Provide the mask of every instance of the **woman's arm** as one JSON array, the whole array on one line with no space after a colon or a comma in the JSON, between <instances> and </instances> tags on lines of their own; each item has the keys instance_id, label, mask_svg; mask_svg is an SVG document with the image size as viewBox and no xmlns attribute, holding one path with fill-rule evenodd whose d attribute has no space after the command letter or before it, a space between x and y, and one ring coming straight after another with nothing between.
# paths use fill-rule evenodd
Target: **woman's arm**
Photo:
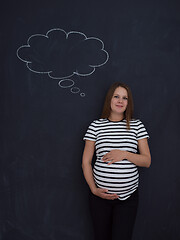
<instances>
[{"instance_id":1,"label":"woman's arm","mask_svg":"<svg viewBox=\"0 0 180 240\"><path fill-rule=\"evenodd\" d=\"M126 159L138 166L141 167L150 167L151 161L151 156L148 144L147 138L142 139L138 140L138 144L139 154L129 152L121 150L113 150L106 154L104 156L102 159L104 162L108 162L109 165L115 162L120 161L124 159Z\"/></svg>"},{"instance_id":2,"label":"woman's arm","mask_svg":"<svg viewBox=\"0 0 180 240\"><path fill-rule=\"evenodd\" d=\"M84 151L83 154L82 163L82 167L85 179L89 186L92 193L96 188L96 187L93 176L92 169L92 159L94 154L95 148L95 142L93 141L86 140L85 145Z\"/></svg>"},{"instance_id":3,"label":"woman's arm","mask_svg":"<svg viewBox=\"0 0 180 240\"><path fill-rule=\"evenodd\" d=\"M92 159L94 154L95 148L95 142L93 141L86 140L85 146L83 154L82 163L82 167L84 175L84 176L88 185L89 185L90 189L93 194L102 198L109 199L113 199L111 200L118 198L118 195L116 194L107 194L108 191L106 189L98 188L97 187L94 181L92 169Z\"/></svg>"}]
</instances>

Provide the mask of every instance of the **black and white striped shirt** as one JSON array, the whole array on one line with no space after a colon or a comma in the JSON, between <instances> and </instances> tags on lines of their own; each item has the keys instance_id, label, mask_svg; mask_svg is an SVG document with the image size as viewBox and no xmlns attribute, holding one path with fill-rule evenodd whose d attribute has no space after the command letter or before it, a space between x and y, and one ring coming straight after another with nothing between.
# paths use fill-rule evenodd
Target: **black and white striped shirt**
<instances>
[{"instance_id":1,"label":"black and white striped shirt","mask_svg":"<svg viewBox=\"0 0 180 240\"><path fill-rule=\"evenodd\" d=\"M118 149L131 152L133 153L137 153L138 147L138 139L149 138L149 136L143 124L140 120L134 120L134 119L130 121L130 130L127 129L126 124L126 119L116 122L111 121L108 119L100 119L92 122L89 127L83 139L88 140L95 141L96 155L96 160L94 165L93 172L95 182L98 187L108 189L108 193L116 193L119 197L120 200L124 200L131 196L131 195L138 187L139 179L139 175L137 166L131 162L126 159L124 159L121 161L113 163L109 166L107 162L102 162L102 157L107 153L114 149Z\"/></svg>"}]
</instances>

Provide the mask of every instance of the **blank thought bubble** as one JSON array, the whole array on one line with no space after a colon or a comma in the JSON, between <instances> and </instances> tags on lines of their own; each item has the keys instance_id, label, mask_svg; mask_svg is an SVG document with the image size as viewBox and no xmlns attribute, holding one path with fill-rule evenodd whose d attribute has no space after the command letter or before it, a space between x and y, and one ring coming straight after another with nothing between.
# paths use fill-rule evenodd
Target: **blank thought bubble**
<instances>
[{"instance_id":1,"label":"blank thought bubble","mask_svg":"<svg viewBox=\"0 0 180 240\"><path fill-rule=\"evenodd\" d=\"M35 34L29 37L27 41L27 45L23 45L17 49L17 56L21 61L25 62L28 69L33 72L43 74L48 74L50 78L55 79L69 79L65 82L59 82L59 87L65 88L69 85L74 85L74 81L70 79L73 75L83 76L87 76L92 74L97 67L101 67L103 65L108 61L109 57L108 53L104 50L104 46L103 42L99 39L94 37L88 37L83 33L75 31L71 31L67 33L62 29L56 28L57 29L52 29L47 32L46 35L40 34ZM77 92L77 89L71 90L72 93Z\"/></svg>"}]
</instances>

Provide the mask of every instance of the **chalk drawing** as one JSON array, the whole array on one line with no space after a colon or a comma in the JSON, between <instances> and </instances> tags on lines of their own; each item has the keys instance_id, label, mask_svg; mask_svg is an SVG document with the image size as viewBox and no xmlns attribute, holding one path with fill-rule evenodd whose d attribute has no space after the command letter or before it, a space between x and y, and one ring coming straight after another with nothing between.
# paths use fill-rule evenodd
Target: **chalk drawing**
<instances>
[{"instance_id":1,"label":"chalk drawing","mask_svg":"<svg viewBox=\"0 0 180 240\"><path fill-rule=\"evenodd\" d=\"M98 38L94 37L87 37L84 33L76 31L65 32L63 29L55 28L50 30L45 34L34 34L29 37L26 45L20 46L17 50L17 56L21 61L25 62L28 69L33 72L39 74L47 74L51 79L55 80L59 80L58 85L62 88L70 88L71 93L79 93L81 89L75 86L75 81L71 79L75 75L83 77L89 76L95 72L96 68L103 66L108 61L109 57L108 52L104 49L104 45L103 41ZM81 97L85 97L85 93L80 93Z\"/></svg>"},{"instance_id":2,"label":"chalk drawing","mask_svg":"<svg viewBox=\"0 0 180 240\"><path fill-rule=\"evenodd\" d=\"M59 83L58 83L60 87L65 88L72 87L74 85L74 81L70 79L67 79L59 81Z\"/></svg>"}]
</instances>

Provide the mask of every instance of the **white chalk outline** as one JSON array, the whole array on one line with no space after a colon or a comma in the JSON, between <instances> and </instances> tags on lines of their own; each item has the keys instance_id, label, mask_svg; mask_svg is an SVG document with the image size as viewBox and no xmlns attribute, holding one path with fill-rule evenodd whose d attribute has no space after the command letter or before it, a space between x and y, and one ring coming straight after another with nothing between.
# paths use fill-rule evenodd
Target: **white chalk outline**
<instances>
[{"instance_id":1,"label":"white chalk outline","mask_svg":"<svg viewBox=\"0 0 180 240\"><path fill-rule=\"evenodd\" d=\"M71 77L75 75L82 76L88 76L94 73L97 66L98 67L103 66L108 61L109 57L108 51L104 50L104 43L99 38L93 37L87 37L84 33L76 31L71 31L67 33L62 29L60 28L52 28L54 29L50 29L46 34L47 35L41 34L34 34L29 37L27 41L27 45L23 45L17 49L16 54L18 58L22 61L26 63L27 68L31 71L35 73L42 74L48 74L49 77L56 80L61 79L66 79ZM63 77L54 77L50 75L53 71L41 72L33 70L30 68L29 64L33 62L29 61L28 61L21 58L18 53L20 49L30 47L30 39L36 36L39 36L49 38L48 34L53 31L61 31L65 33L66 35L66 40L70 34L78 34L83 35L85 39L83 40L85 41L90 39L94 39L101 42L102 46L101 50L106 53L107 58L106 59L104 63L97 65L88 65L93 68L91 72L86 74L82 74L77 72L78 71L73 72L73 74Z\"/></svg>"},{"instance_id":2,"label":"white chalk outline","mask_svg":"<svg viewBox=\"0 0 180 240\"><path fill-rule=\"evenodd\" d=\"M72 87L71 89L71 93L76 94L80 92L80 89L77 87ZM73 91L73 89L77 89L77 91Z\"/></svg>"},{"instance_id":3,"label":"white chalk outline","mask_svg":"<svg viewBox=\"0 0 180 240\"><path fill-rule=\"evenodd\" d=\"M85 97L86 96L85 93L80 93L81 98L82 97Z\"/></svg>"},{"instance_id":4,"label":"white chalk outline","mask_svg":"<svg viewBox=\"0 0 180 240\"><path fill-rule=\"evenodd\" d=\"M75 82L73 80L69 79L62 79L64 80L60 80L58 84L60 87L64 88L68 88L74 86ZM61 85L62 81L63 83L65 81L71 81L72 83L72 84L65 86Z\"/></svg>"}]
</instances>

